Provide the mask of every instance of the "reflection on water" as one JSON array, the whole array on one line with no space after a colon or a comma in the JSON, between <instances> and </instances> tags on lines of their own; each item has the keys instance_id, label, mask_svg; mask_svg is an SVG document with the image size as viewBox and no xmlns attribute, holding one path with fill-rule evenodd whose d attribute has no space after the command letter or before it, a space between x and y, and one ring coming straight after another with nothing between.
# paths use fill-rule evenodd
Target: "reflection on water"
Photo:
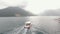
<instances>
[{"instance_id":1,"label":"reflection on water","mask_svg":"<svg viewBox=\"0 0 60 34\"><path fill-rule=\"evenodd\" d=\"M58 17L54 17L50 16L52 17L33 17L30 19L32 22L32 29L28 30L27 30L21 27L24 27L25 22L27 21L29 17L28 18L26 17L0 17L0 33L3 34L20 34L21 31L21 33L24 32L23 34L60 34L60 24L58 22L54 21L55 18L59 18Z\"/></svg>"}]
</instances>

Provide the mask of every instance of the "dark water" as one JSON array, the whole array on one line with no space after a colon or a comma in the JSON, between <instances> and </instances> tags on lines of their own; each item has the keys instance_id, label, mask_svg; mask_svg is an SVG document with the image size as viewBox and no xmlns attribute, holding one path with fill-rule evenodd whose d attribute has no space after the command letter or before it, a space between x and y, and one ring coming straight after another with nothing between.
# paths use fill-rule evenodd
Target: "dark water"
<instances>
[{"instance_id":1,"label":"dark water","mask_svg":"<svg viewBox=\"0 0 60 34\"><path fill-rule=\"evenodd\" d=\"M33 34L60 34L60 30L59 27L60 25L56 22L53 21L53 18L49 17L48 18L47 17L43 17L41 18L41 17L36 17L36 18L34 18L32 17L33 19L32 20L33 21L33 25L32 25L33 27L32 28L31 31L28 31L27 34L31 34L33 32ZM24 25L26 21L28 21L28 18L27 17L0 17L0 34L12 34L12 32L14 32L15 31L15 33L18 32ZM37 27L35 27L33 25L37 26ZM36 25L39 24L40 26ZM39 21L39 19L41 20ZM31 32L31 31L33 31ZM47 18L47 19L46 19ZM38 22L37 21L38 21ZM39 22L39 23L38 22ZM49 23L50 22L50 23ZM59 31L58 31L59 30Z\"/></svg>"}]
</instances>

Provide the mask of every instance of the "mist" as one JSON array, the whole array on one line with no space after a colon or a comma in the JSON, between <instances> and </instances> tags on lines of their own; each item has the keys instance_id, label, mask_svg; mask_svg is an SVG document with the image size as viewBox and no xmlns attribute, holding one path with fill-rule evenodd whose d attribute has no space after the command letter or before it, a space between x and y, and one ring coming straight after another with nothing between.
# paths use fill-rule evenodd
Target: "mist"
<instances>
[{"instance_id":1,"label":"mist","mask_svg":"<svg viewBox=\"0 0 60 34\"><path fill-rule=\"evenodd\" d=\"M41 16L60 16L60 9L48 9L50 10L46 10L41 14L39 15Z\"/></svg>"},{"instance_id":2,"label":"mist","mask_svg":"<svg viewBox=\"0 0 60 34\"><path fill-rule=\"evenodd\" d=\"M21 17L22 16L34 16L34 14L23 9L18 7L8 7L4 9L0 9L0 17L17 17L17 15Z\"/></svg>"}]
</instances>

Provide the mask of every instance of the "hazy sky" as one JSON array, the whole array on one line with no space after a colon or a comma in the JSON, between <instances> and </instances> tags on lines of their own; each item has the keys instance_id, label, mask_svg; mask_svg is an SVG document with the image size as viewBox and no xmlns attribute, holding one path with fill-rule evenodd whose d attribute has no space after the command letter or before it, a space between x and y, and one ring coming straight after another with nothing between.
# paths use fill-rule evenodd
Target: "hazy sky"
<instances>
[{"instance_id":1,"label":"hazy sky","mask_svg":"<svg viewBox=\"0 0 60 34\"><path fill-rule=\"evenodd\" d=\"M40 14L44 12L44 10L51 9L56 9L60 8L60 0L0 0L0 9L10 6L19 6L20 8L20 6L25 4L27 6L25 7L24 8L24 9L31 12L35 14L39 14L40 12Z\"/></svg>"},{"instance_id":2,"label":"hazy sky","mask_svg":"<svg viewBox=\"0 0 60 34\"><path fill-rule=\"evenodd\" d=\"M29 0L28 2L30 3L28 7L27 6L27 10L29 10L34 13L36 14L44 12L44 10L51 9L56 9L60 8L60 0Z\"/></svg>"},{"instance_id":3,"label":"hazy sky","mask_svg":"<svg viewBox=\"0 0 60 34\"><path fill-rule=\"evenodd\" d=\"M24 0L0 0L0 9L5 8L9 6L14 6L12 7L19 6L19 8L22 4L26 4L23 2L27 2Z\"/></svg>"}]
</instances>

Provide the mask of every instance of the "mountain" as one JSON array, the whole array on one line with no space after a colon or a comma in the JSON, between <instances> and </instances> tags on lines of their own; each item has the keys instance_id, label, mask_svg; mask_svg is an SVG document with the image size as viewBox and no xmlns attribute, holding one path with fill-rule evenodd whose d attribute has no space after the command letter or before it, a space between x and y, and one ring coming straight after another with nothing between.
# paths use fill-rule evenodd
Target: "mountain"
<instances>
[{"instance_id":1,"label":"mountain","mask_svg":"<svg viewBox=\"0 0 60 34\"><path fill-rule=\"evenodd\" d=\"M60 16L60 9L55 9L57 10L48 10L44 11L44 13L40 16Z\"/></svg>"},{"instance_id":2,"label":"mountain","mask_svg":"<svg viewBox=\"0 0 60 34\"><path fill-rule=\"evenodd\" d=\"M0 12L0 17L15 17L17 13L18 14L21 16L33 16L35 15L25 10L18 7L8 7L4 9L1 9Z\"/></svg>"}]
</instances>

